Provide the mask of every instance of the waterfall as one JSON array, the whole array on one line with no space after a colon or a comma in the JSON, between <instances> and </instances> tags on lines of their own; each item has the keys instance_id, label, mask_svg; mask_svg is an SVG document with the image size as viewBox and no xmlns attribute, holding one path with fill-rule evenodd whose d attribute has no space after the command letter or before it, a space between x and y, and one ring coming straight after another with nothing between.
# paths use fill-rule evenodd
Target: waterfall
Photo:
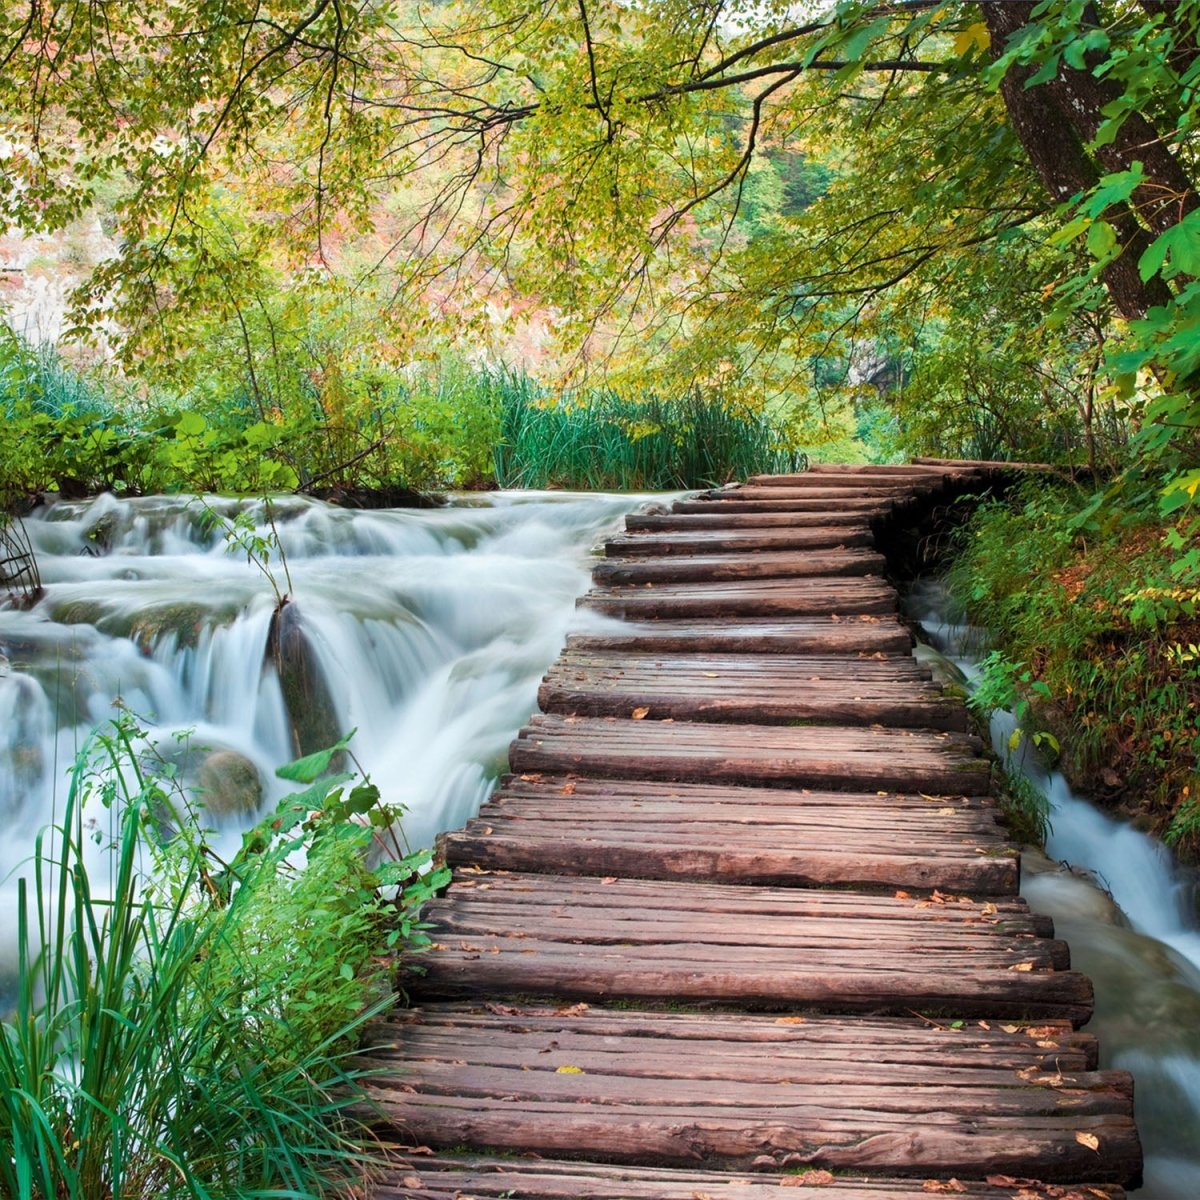
<instances>
[{"instance_id":1,"label":"waterfall","mask_svg":"<svg viewBox=\"0 0 1200 1200\"><path fill-rule=\"evenodd\" d=\"M294 496L264 503L176 497L58 503L25 521L41 570L46 595L32 610L0 609L0 913L12 914L14 877L29 855L36 835L61 809L70 764L91 730L112 717L117 700L137 716L154 751L177 769L187 786L205 797L224 844L232 848L257 815L291 788L274 776L274 768L355 728L350 749L389 802L406 805L405 834L413 846L430 844L439 831L460 825L475 812L505 764L508 743L536 705L537 685L570 629L601 626L607 619L576 610L574 600L588 587L591 549L646 497L537 493L496 493L429 510L350 511ZM275 582L228 539L206 509L226 519L249 512L255 538L271 539L273 525L286 556L292 596L277 621L275 588L288 591L277 551L266 564ZM12 936L0 914L0 992Z\"/></svg>"}]
</instances>

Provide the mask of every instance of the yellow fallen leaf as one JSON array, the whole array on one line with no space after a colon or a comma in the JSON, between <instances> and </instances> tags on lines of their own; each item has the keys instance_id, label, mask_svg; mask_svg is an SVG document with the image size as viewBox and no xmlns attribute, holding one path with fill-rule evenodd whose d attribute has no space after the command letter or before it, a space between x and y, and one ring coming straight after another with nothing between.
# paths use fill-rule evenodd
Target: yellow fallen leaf
<instances>
[{"instance_id":1,"label":"yellow fallen leaf","mask_svg":"<svg viewBox=\"0 0 1200 1200\"><path fill-rule=\"evenodd\" d=\"M806 1018L795 1016L784 1016L776 1019L775 1024L794 1025L806 1024Z\"/></svg>"},{"instance_id":2,"label":"yellow fallen leaf","mask_svg":"<svg viewBox=\"0 0 1200 1200\"><path fill-rule=\"evenodd\" d=\"M570 1065L564 1065L556 1068L556 1073L560 1074L581 1075L585 1073L581 1067Z\"/></svg>"},{"instance_id":3,"label":"yellow fallen leaf","mask_svg":"<svg viewBox=\"0 0 1200 1200\"><path fill-rule=\"evenodd\" d=\"M1097 1136L1093 1134L1077 1131L1075 1134L1075 1140L1080 1144L1094 1151L1098 1151L1099 1147L1099 1140Z\"/></svg>"},{"instance_id":4,"label":"yellow fallen leaf","mask_svg":"<svg viewBox=\"0 0 1200 1200\"><path fill-rule=\"evenodd\" d=\"M1034 964L1030 961L1015 963L1010 969L1021 972L1032 972Z\"/></svg>"},{"instance_id":5,"label":"yellow fallen leaf","mask_svg":"<svg viewBox=\"0 0 1200 1200\"><path fill-rule=\"evenodd\" d=\"M648 706L634 708L631 715L633 720L642 720L647 716L650 710Z\"/></svg>"}]
</instances>

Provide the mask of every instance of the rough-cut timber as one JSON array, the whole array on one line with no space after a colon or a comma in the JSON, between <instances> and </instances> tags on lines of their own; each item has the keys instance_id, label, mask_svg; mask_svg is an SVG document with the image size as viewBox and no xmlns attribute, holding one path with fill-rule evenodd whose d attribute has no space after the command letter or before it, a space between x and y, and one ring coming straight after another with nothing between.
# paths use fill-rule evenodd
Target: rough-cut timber
<instances>
[{"instance_id":1,"label":"rough-cut timber","mask_svg":"<svg viewBox=\"0 0 1200 1200\"><path fill-rule=\"evenodd\" d=\"M1089 1066L1091 1051L1068 1028L1045 1023L1028 1031L928 1026L911 1021L598 1013L590 1009L549 1016L514 1005L495 1012L432 1007L416 1011L377 1033L370 1065L396 1065L395 1084L376 1083L372 1098L411 1139L432 1146L461 1144L526 1153L570 1156L585 1145L596 1156L619 1161L867 1171L888 1175L1019 1175L1035 1160L1044 1180L1091 1179L1121 1183L1139 1159L1126 1073L1098 1071Z\"/></svg>"},{"instance_id":2,"label":"rough-cut timber","mask_svg":"<svg viewBox=\"0 0 1200 1200\"><path fill-rule=\"evenodd\" d=\"M601 633L579 634L567 639L568 650L621 650L666 653L680 651L746 653L811 654L908 653L913 643L912 635L894 614L887 618L864 614L853 620L822 616L770 618L704 619L662 619L639 623L627 622Z\"/></svg>"},{"instance_id":3,"label":"rough-cut timber","mask_svg":"<svg viewBox=\"0 0 1200 1200\"><path fill-rule=\"evenodd\" d=\"M844 1012L911 1012L914 1008L1011 1019L1064 1018L1079 1022L1090 1016L1093 995L1087 977L1071 971L1065 943L1042 937L1022 904L985 902L939 895L939 899L838 896L833 903L798 892L617 879L608 885L593 877L561 878L514 874L477 879L459 874L447 899L435 909L430 929L439 951L420 964L423 997L479 998L516 993L593 999L615 997Z\"/></svg>"},{"instance_id":4,"label":"rough-cut timber","mask_svg":"<svg viewBox=\"0 0 1200 1200\"><path fill-rule=\"evenodd\" d=\"M1095 1038L1076 1030L1092 1013L1091 982L1070 968L1068 948L1018 896L1019 860L997 818L982 743L967 732L963 706L916 663L883 567L890 521L900 513L910 529L926 511L999 478L988 465L930 462L899 467L829 467L717 489L626 520L580 605L613 618L571 638L538 694L541 707L510 748L511 773L473 821L440 839L454 882L426 911L433 948L406 966L402 985L419 1007L373 1026L368 1051L375 1119L385 1140L421 1151L399 1161L377 1192L382 1199L763 1200L781 1186L818 1190L833 1200L919 1200L941 1193L970 1200L1119 1200L1141 1172L1129 1074L1098 1070Z\"/></svg>"},{"instance_id":5,"label":"rough-cut timber","mask_svg":"<svg viewBox=\"0 0 1200 1200\"><path fill-rule=\"evenodd\" d=\"M556 875L617 873L623 877L799 886L850 885L875 889L942 889L999 897L1017 893L1018 857L1007 843L990 801L976 798L801 791L639 781L508 776L477 817L443 839L447 861L453 866L481 866L492 870L539 871ZM899 841L893 836L900 821L908 837Z\"/></svg>"},{"instance_id":6,"label":"rough-cut timber","mask_svg":"<svg viewBox=\"0 0 1200 1200\"><path fill-rule=\"evenodd\" d=\"M517 772L570 772L609 778L725 782L861 790L865 788L897 790L915 788L928 793L986 793L990 769L977 738L965 734L924 730L814 726L705 725L654 720L589 718L537 715L510 749L510 762Z\"/></svg>"},{"instance_id":7,"label":"rough-cut timber","mask_svg":"<svg viewBox=\"0 0 1200 1200\"><path fill-rule=\"evenodd\" d=\"M766 724L814 721L966 730L966 714L961 702L945 694L911 658L859 656L850 665L845 658L676 654L640 655L633 652L588 652L575 648L564 654L545 678L538 695L539 706L548 713L624 716L643 705L657 718Z\"/></svg>"},{"instance_id":8,"label":"rough-cut timber","mask_svg":"<svg viewBox=\"0 0 1200 1200\"><path fill-rule=\"evenodd\" d=\"M697 1169L644 1168L595 1163L561 1162L540 1158L530 1161L472 1155L449 1158L423 1156L399 1163L388 1180L377 1191L378 1200L463 1200L467 1197L492 1200L520 1197L524 1200L697 1200L702 1197L724 1200L780 1200L783 1195L812 1200L928 1200L940 1193L948 1200L1064 1200L1065 1196L1086 1200L1124 1200L1124 1190L1113 1184L1091 1185L1085 1191L1067 1192L1060 1186L996 1176L992 1182L921 1180L892 1180L840 1175L812 1169L797 1169L781 1177ZM780 1184L790 1187L788 1193L779 1193Z\"/></svg>"}]
</instances>

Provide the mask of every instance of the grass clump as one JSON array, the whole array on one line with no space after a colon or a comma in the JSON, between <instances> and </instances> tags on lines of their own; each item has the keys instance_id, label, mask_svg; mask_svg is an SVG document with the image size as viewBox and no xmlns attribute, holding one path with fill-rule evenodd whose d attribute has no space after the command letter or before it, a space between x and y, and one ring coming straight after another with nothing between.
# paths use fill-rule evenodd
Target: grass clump
<instances>
[{"instance_id":1,"label":"grass clump","mask_svg":"<svg viewBox=\"0 0 1200 1200\"><path fill-rule=\"evenodd\" d=\"M306 785L253 831L229 863L216 857L168 779L143 771L134 722L125 716L94 736L75 764L62 821L38 838L30 877L18 883L20 982L15 1010L0 1027L0 1194L13 1200L130 1200L153 1197L319 1197L362 1170L363 1155L345 1110L358 1096L354 1046L365 1021L390 1003L388 942L419 935L414 908L442 880L417 856L402 854L371 870L364 855L392 820L372 784L327 775L332 750L291 765L286 776ZM380 892L389 883L400 890L392 900Z\"/></svg>"},{"instance_id":2,"label":"grass clump","mask_svg":"<svg viewBox=\"0 0 1200 1200\"><path fill-rule=\"evenodd\" d=\"M1200 856L1200 726L1200 566L1194 517L1162 514L1155 490L1138 493L1127 479L1124 492L1092 493L1045 483L1028 484L1011 499L983 505L966 528L949 579L951 591L975 621L988 627L996 650L986 663L978 704L1015 708L1021 728L1039 753L1057 756L1072 783L1176 844L1189 858Z\"/></svg>"}]
</instances>

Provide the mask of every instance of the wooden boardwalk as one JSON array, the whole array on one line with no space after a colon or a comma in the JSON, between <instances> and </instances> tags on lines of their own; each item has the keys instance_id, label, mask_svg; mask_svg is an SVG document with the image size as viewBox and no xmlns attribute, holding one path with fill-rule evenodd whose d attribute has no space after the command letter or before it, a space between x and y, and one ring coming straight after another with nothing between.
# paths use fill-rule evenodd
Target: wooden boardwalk
<instances>
[{"instance_id":1,"label":"wooden boardwalk","mask_svg":"<svg viewBox=\"0 0 1200 1200\"><path fill-rule=\"evenodd\" d=\"M1079 1031L1093 1009L1090 981L1070 968L1068 948L1019 897L1019 860L995 814L988 763L961 707L917 664L875 541L890 519L990 481L986 465L929 463L889 468L818 467L801 476L765 477L675 503L670 514L632 516L608 546L583 605L625 620L611 632L573 637L542 683L537 714L510 748L511 773L476 818L442 841L454 882L427 913L435 943L403 980L413 1005L374 1027L368 1051L379 1128L407 1156L378 1190L380 1200L527 1197L531 1200L764 1200L781 1186L824 1190L835 1200L915 1200L939 1193L970 1200L1119 1200L1142 1168L1128 1073L1098 1069L1096 1039Z\"/></svg>"}]
</instances>

